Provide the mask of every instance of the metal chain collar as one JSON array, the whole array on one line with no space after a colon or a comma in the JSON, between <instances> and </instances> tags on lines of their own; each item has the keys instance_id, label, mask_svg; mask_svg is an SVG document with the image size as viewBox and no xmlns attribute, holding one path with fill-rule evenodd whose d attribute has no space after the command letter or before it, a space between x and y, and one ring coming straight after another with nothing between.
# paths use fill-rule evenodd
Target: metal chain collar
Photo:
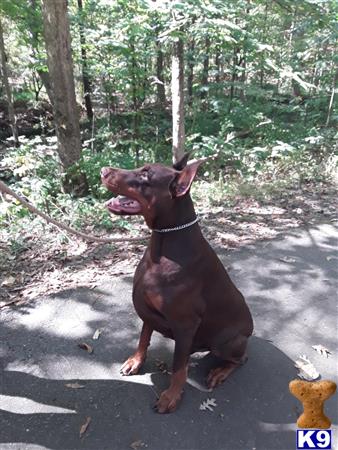
<instances>
[{"instance_id":1,"label":"metal chain collar","mask_svg":"<svg viewBox=\"0 0 338 450\"><path fill-rule=\"evenodd\" d=\"M171 228L159 229L153 229L151 230L160 233L165 233L173 231L176 231L187 228L193 225L198 222L199 218L200 217L196 217L194 220L188 223L175 227Z\"/></svg>"}]
</instances>

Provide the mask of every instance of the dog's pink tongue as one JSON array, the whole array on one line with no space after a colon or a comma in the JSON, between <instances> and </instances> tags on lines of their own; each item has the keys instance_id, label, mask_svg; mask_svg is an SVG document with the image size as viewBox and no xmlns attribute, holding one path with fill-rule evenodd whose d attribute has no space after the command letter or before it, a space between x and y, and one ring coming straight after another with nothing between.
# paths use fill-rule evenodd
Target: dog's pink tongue
<instances>
[{"instance_id":1,"label":"dog's pink tongue","mask_svg":"<svg viewBox=\"0 0 338 450\"><path fill-rule=\"evenodd\" d=\"M113 198L104 203L107 209L108 209L110 213L114 213L116 214L121 212L121 210L118 198Z\"/></svg>"},{"instance_id":2,"label":"dog's pink tongue","mask_svg":"<svg viewBox=\"0 0 338 450\"><path fill-rule=\"evenodd\" d=\"M117 198L113 198L106 202L106 205L111 212L135 213L139 212L140 208L140 205L138 201L129 198L124 196L118 196Z\"/></svg>"}]
</instances>

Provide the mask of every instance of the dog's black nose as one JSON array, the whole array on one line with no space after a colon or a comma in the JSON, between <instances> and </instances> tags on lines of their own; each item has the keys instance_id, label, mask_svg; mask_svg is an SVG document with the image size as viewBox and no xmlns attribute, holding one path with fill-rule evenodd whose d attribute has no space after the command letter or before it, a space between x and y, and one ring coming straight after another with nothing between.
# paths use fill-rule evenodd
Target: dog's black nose
<instances>
[{"instance_id":1,"label":"dog's black nose","mask_svg":"<svg viewBox=\"0 0 338 450\"><path fill-rule=\"evenodd\" d=\"M101 170L101 175L104 179L105 178L109 175L110 171L110 168L106 167L103 167Z\"/></svg>"}]
</instances>

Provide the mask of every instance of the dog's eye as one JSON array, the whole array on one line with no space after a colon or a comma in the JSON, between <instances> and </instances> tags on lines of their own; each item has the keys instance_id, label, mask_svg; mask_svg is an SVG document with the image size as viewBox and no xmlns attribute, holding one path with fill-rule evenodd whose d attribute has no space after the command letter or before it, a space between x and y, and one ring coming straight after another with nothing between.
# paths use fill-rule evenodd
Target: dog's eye
<instances>
[{"instance_id":1,"label":"dog's eye","mask_svg":"<svg viewBox=\"0 0 338 450\"><path fill-rule=\"evenodd\" d=\"M143 181L149 181L148 173L149 172L145 170L143 171L139 174L139 177L142 182Z\"/></svg>"}]
</instances>

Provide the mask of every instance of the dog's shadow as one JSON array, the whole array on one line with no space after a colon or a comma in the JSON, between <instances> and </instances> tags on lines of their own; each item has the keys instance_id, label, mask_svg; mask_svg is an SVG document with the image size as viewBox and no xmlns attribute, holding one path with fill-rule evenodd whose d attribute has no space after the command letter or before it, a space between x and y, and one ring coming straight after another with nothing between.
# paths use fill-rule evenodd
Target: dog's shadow
<instances>
[{"instance_id":1,"label":"dog's shadow","mask_svg":"<svg viewBox=\"0 0 338 450\"><path fill-rule=\"evenodd\" d=\"M168 416L168 424L178 424L184 422L185 437L180 446L172 448L197 449L211 448L216 449L263 449L280 449L295 448L296 431L296 421L302 410L302 406L289 392L289 382L297 377L297 372L294 366L294 362L269 341L256 337L252 337L249 342L248 352L249 356L247 363L238 369L220 386L211 392L207 390L205 381L209 370L217 365L218 360L209 354L202 355L198 354L192 355L187 386L182 402L178 410L172 415ZM333 423L337 424L337 398L332 398L326 402L325 411ZM159 373L153 373L151 377L155 387L158 392L167 387L169 381ZM215 399L217 406L204 410L199 407L208 399ZM161 356L166 361L168 356L164 351Z\"/></svg>"},{"instance_id":2,"label":"dog's shadow","mask_svg":"<svg viewBox=\"0 0 338 450\"><path fill-rule=\"evenodd\" d=\"M52 449L88 449L113 450L145 447L149 450L202 450L206 449L223 450L281 450L295 448L295 423L302 406L288 391L288 382L296 377L296 371L291 360L270 342L253 336L249 345L249 361L232 374L226 382L210 393L206 390L205 377L216 361L210 356L192 355L189 378L181 404L175 413L167 415L156 414L151 407L162 390L168 387L169 374L163 373L164 363L158 364L157 358L171 367L172 343L162 339L156 339L143 370L143 375L110 379L68 380L41 378L20 371L4 370L0 379L0 399L5 407L0 413L0 448L34 448L38 445ZM337 424L336 400L332 397L326 404L326 414ZM216 406L201 411L200 406L208 399L215 399ZM79 429L90 417L89 427L80 439ZM73 389L65 383L81 383L83 388Z\"/></svg>"}]
</instances>

